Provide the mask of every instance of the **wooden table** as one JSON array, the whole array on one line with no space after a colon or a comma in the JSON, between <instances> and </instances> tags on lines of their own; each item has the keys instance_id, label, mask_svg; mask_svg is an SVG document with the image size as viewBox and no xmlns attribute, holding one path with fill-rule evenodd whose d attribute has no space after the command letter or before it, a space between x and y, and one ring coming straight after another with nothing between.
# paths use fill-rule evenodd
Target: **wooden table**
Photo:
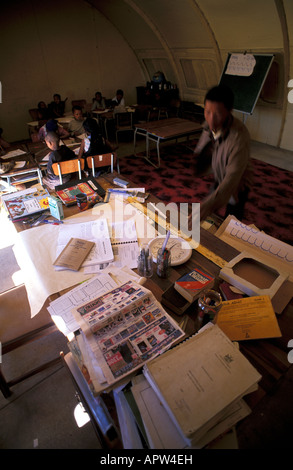
<instances>
[{"instance_id":1,"label":"wooden table","mask_svg":"<svg viewBox=\"0 0 293 470\"><path fill-rule=\"evenodd\" d=\"M286 374L291 366L288 360L288 342L293 339L293 302L291 301L284 310L277 318L281 330L282 336L278 338L243 341L239 343L241 351L258 371L262 376L258 390L246 396L245 400L252 409L266 396L274 394L280 381L285 379ZM145 287L152 291L159 302L164 291L168 289L181 275L190 270L195 266L199 266L216 277L216 289L220 281L218 278L220 267L216 263L204 256L204 250L193 250L192 256L185 264L171 268L170 276L166 279L162 279L158 277L155 271L152 277L146 281ZM226 261L229 261L238 255L238 251L215 236L210 232L201 228L200 233L200 247L209 250L218 257ZM192 334L195 328L197 313L196 306L188 312L188 321L185 330L188 335ZM106 189L113 186L113 178L118 175L114 173L96 179ZM65 218L75 214L78 210L76 206L64 207ZM150 195L145 204L142 204L142 210L150 202L156 203L160 201L155 196ZM168 312L176 321L180 322L183 318L176 315L165 307ZM17 230L24 230L23 223L15 223ZM291 409L291 403L288 401L288 409ZM135 187L135 185L130 183L130 187ZM249 420L251 416L248 416L245 421Z\"/></svg>"},{"instance_id":2,"label":"wooden table","mask_svg":"<svg viewBox=\"0 0 293 470\"><path fill-rule=\"evenodd\" d=\"M135 155L136 139L136 135L143 135L146 139L146 154L145 159L156 168L160 168L160 153L159 148L161 141L171 140L199 133L202 128L201 124L186 119L178 118L171 118L167 119L163 119L158 121L153 121L142 124L135 124L134 143L134 153ZM149 142L153 140L156 144L158 163L156 166L149 158Z\"/></svg>"}]
</instances>

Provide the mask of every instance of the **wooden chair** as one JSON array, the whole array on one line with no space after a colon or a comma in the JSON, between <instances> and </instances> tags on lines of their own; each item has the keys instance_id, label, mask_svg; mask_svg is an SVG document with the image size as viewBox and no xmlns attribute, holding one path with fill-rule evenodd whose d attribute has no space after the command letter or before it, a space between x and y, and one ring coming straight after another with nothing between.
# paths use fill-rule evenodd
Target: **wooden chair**
<instances>
[{"instance_id":1,"label":"wooden chair","mask_svg":"<svg viewBox=\"0 0 293 470\"><path fill-rule=\"evenodd\" d=\"M39 119L38 108L31 108L30 110L29 108L29 113L33 121L39 121Z\"/></svg>"},{"instance_id":2,"label":"wooden chair","mask_svg":"<svg viewBox=\"0 0 293 470\"><path fill-rule=\"evenodd\" d=\"M88 168L90 168L92 172L93 177L95 177L95 168L110 166L111 168L111 173L113 173L114 169L114 164L116 164L118 174L119 173L120 173L119 163L118 158L116 153L108 153L106 154L96 155L87 157L87 162Z\"/></svg>"},{"instance_id":3,"label":"wooden chair","mask_svg":"<svg viewBox=\"0 0 293 470\"><path fill-rule=\"evenodd\" d=\"M52 167L54 174L54 175L59 176L60 182L61 185L63 183L62 176L63 175L78 172L80 180L82 177L82 173L81 173L84 169L85 163L83 159L79 160L78 158L70 160L54 163L53 163Z\"/></svg>"},{"instance_id":4,"label":"wooden chair","mask_svg":"<svg viewBox=\"0 0 293 470\"><path fill-rule=\"evenodd\" d=\"M83 109L84 109L86 105L86 101L85 99L82 99L78 100L72 100L71 105L72 103L72 107L75 106L79 106Z\"/></svg>"},{"instance_id":5,"label":"wooden chair","mask_svg":"<svg viewBox=\"0 0 293 470\"><path fill-rule=\"evenodd\" d=\"M41 310L35 317L31 318L29 305L25 286L21 285L4 292L0 294L0 339L2 347L2 356L18 348L38 339L58 331L58 330L47 309L49 302L48 300ZM25 372L21 375L8 381L5 379L0 363L0 389L6 399L12 394L10 387L38 373L51 366L60 362L59 350L55 358L49 361L45 362L40 366ZM2 357L3 365L4 361Z\"/></svg>"}]
</instances>

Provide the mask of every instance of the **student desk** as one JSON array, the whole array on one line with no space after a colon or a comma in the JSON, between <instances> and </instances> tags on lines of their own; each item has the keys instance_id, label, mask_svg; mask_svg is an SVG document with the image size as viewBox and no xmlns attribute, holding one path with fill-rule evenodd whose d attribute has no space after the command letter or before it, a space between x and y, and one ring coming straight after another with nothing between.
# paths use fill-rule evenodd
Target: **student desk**
<instances>
[{"instance_id":1,"label":"student desk","mask_svg":"<svg viewBox=\"0 0 293 470\"><path fill-rule=\"evenodd\" d=\"M9 158L1 158L1 162L7 162L11 161L15 162L20 161L26 161L23 167L18 169L14 168L10 171L1 175L1 178L5 178L9 186L11 186L14 184L19 184L28 182L34 180L38 180L39 183L42 184L42 174L41 170L39 166L35 161L33 157L30 153L26 153Z\"/></svg>"},{"instance_id":2,"label":"student desk","mask_svg":"<svg viewBox=\"0 0 293 470\"><path fill-rule=\"evenodd\" d=\"M243 341L239 343L240 349L247 358L262 376L258 390L246 396L245 400L252 409L267 395L274 395L278 384L285 378L290 366L288 358L289 349L287 344L293 337L293 302L291 301L281 314L277 316L282 336L278 338ZM159 278L156 273L145 282L145 287L153 292L159 302L163 293L170 286L185 272L192 269L197 264L215 276L219 275L220 267L210 256L206 256L205 249L225 261L230 261L239 253L236 249L224 242L205 229L201 228L200 249L193 251L192 256L184 265L171 267L170 276L166 279ZM96 412L91 395L88 399L83 389L85 382L76 369L69 356L65 355L65 363L69 370L76 386L79 390L81 396L85 401L85 407L90 411L93 420ZM188 321L185 330L188 336L194 332L197 313L195 309L191 309L187 316ZM114 173L96 179L106 189L113 186L113 178L118 175ZM109 417L107 413L104 421L99 425L106 437L113 431L112 427L109 428ZM72 215L78 211L76 206L64 207L65 217ZM184 318L176 315L164 307L176 321L180 322ZM150 195L146 202L160 202L155 196ZM18 230L23 230L23 223L16 224ZM288 411L292 404L288 401ZM249 415L244 421L250 420ZM133 188L135 185L130 184Z\"/></svg>"},{"instance_id":3,"label":"student desk","mask_svg":"<svg viewBox=\"0 0 293 470\"><path fill-rule=\"evenodd\" d=\"M200 132L202 128L201 124L186 119L178 118L170 118L157 121L153 121L142 124L135 124L134 143L134 151L135 153L136 139L136 134L146 136L146 154L145 159L156 168L160 168L160 153L159 148L161 141L166 141L176 139L180 137L188 137L193 134ZM158 163L156 166L149 158L149 142L153 140L156 144Z\"/></svg>"},{"instance_id":4,"label":"student desk","mask_svg":"<svg viewBox=\"0 0 293 470\"><path fill-rule=\"evenodd\" d=\"M106 140L109 140L109 131L108 126L110 122L114 123L115 121L115 110L110 109L107 109L103 110L96 110L92 111L93 115L97 118L102 129L103 129ZM126 106L123 111L119 112L135 113L135 109L134 107Z\"/></svg>"},{"instance_id":5,"label":"student desk","mask_svg":"<svg viewBox=\"0 0 293 470\"><path fill-rule=\"evenodd\" d=\"M70 112L61 117L54 119L57 121L62 125L68 126L66 125L68 125L70 121L74 119L74 117L71 112ZM28 128L32 130L39 126L40 121L29 121L31 122L27 122L27 124Z\"/></svg>"}]
</instances>

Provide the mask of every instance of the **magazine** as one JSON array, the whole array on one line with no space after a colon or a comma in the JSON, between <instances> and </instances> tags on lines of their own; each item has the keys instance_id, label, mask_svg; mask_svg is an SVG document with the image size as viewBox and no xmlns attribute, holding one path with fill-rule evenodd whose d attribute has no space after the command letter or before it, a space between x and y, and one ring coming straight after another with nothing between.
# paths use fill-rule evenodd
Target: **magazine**
<instances>
[{"instance_id":1,"label":"magazine","mask_svg":"<svg viewBox=\"0 0 293 470\"><path fill-rule=\"evenodd\" d=\"M184 336L184 332L172 318L165 311L150 291L131 280L86 303L75 308L72 312L83 333L89 347L104 377L104 382L108 386L122 379L142 366L146 362L160 354Z\"/></svg>"},{"instance_id":2,"label":"magazine","mask_svg":"<svg viewBox=\"0 0 293 470\"><path fill-rule=\"evenodd\" d=\"M49 204L48 199L49 193L42 185L38 184L33 187L28 188L24 190L18 191L4 195L1 198L5 208L9 214L9 218L13 221L24 218L25 217L49 209Z\"/></svg>"}]
</instances>

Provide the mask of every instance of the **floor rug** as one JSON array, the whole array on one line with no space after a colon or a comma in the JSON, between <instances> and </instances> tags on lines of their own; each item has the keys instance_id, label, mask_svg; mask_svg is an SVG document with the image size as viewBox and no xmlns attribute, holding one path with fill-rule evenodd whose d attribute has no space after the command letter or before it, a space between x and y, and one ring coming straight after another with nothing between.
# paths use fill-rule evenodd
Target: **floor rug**
<instances>
[{"instance_id":1,"label":"floor rug","mask_svg":"<svg viewBox=\"0 0 293 470\"><path fill-rule=\"evenodd\" d=\"M120 170L122 175L129 178L137 185L145 188L164 202L200 202L208 193L209 189L213 182L212 173L202 177L195 177L192 170L193 164L193 156L183 143L165 146L161 150L161 163L160 168L156 169L144 159L142 154L128 156L120 159ZM286 243L293 244L293 173L279 168L256 159L252 159L254 174L253 188L246 206L243 220L244 224L255 224L259 229L276 238ZM151 150L151 159L156 163L156 152Z\"/></svg>"}]
</instances>

